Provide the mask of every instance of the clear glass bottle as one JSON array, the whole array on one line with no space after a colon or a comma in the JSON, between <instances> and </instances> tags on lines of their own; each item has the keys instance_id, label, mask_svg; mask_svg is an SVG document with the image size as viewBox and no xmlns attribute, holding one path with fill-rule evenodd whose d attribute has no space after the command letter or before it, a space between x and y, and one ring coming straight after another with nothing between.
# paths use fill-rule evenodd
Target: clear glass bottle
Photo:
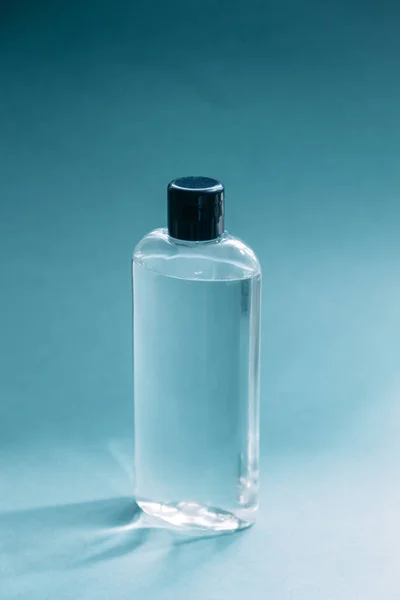
<instances>
[{"instance_id":1,"label":"clear glass bottle","mask_svg":"<svg viewBox=\"0 0 400 600\"><path fill-rule=\"evenodd\" d=\"M142 511L178 527L222 531L236 530L253 524L258 506L259 448L259 388L261 269L254 252L241 241L224 231L224 188L217 180L201 177L186 177L172 181L168 187L168 228L153 230L138 243L133 256L135 448L136 499Z\"/></svg>"}]
</instances>

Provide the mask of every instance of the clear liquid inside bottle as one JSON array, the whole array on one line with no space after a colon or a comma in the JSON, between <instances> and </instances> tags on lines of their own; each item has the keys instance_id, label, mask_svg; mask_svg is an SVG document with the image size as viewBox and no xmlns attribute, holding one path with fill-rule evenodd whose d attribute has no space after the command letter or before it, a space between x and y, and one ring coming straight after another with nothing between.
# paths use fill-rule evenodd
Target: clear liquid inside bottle
<instances>
[{"instance_id":1,"label":"clear liquid inside bottle","mask_svg":"<svg viewBox=\"0 0 400 600\"><path fill-rule=\"evenodd\" d=\"M259 350L261 271L254 253L242 242L227 234L210 242L183 242L170 238L166 230L159 229L146 236L136 248L133 259L134 305L134 370L136 499L143 511L178 527L222 531L239 529L253 524L258 506L259 442Z\"/></svg>"}]
</instances>

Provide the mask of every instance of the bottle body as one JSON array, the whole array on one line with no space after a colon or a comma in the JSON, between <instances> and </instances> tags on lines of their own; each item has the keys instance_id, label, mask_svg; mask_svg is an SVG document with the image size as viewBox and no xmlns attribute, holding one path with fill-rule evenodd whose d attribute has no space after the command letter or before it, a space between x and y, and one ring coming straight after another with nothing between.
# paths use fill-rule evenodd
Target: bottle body
<instances>
[{"instance_id":1,"label":"bottle body","mask_svg":"<svg viewBox=\"0 0 400 600\"><path fill-rule=\"evenodd\" d=\"M261 270L254 253L242 242L227 234L209 242L187 243L169 237L167 231L160 229L151 233L140 242L133 256L135 440L136 500L143 510L176 526L226 531L248 526L253 522L258 505L259 436L259 369Z\"/></svg>"}]
</instances>

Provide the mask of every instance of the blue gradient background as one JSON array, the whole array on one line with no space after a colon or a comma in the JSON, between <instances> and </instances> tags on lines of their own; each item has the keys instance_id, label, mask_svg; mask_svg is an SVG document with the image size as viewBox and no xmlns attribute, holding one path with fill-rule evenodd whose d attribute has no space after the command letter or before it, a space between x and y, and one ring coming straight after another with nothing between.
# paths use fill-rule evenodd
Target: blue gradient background
<instances>
[{"instance_id":1,"label":"blue gradient background","mask_svg":"<svg viewBox=\"0 0 400 600\"><path fill-rule=\"evenodd\" d=\"M400 5L395 2L210 1L138 2L17 1L0 3L0 599L235 600L249 596L258 600L399 600L400 307ZM132 392L130 258L135 242L150 229L165 223L165 185L171 178L192 172L218 177L227 185L227 229L243 238L258 252L264 272L262 367L262 503L259 524L244 535L188 542L162 531L126 526L132 515Z\"/></svg>"}]
</instances>

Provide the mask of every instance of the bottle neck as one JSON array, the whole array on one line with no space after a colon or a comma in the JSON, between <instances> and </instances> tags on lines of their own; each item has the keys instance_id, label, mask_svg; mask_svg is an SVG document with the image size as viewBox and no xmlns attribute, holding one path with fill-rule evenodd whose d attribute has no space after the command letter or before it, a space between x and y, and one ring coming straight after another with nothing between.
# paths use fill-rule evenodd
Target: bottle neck
<instances>
[{"instance_id":1,"label":"bottle neck","mask_svg":"<svg viewBox=\"0 0 400 600\"><path fill-rule=\"evenodd\" d=\"M228 235L225 230L217 237L211 239L203 240L186 240L177 238L170 234L168 228L166 231L169 239L173 244L183 246L190 247L194 247L205 246L214 244L219 243Z\"/></svg>"},{"instance_id":2,"label":"bottle neck","mask_svg":"<svg viewBox=\"0 0 400 600\"><path fill-rule=\"evenodd\" d=\"M224 231L224 218L223 211L219 214L211 213L211 211L203 211L203 215L198 210L199 216L197 221L193 217L186 220L182 218L176 219L170 210L168 221L168 234L172 238L186 242L193 242L197 243L204 242L213 242L223 235Z\"/></svg>"}]
</instances>

